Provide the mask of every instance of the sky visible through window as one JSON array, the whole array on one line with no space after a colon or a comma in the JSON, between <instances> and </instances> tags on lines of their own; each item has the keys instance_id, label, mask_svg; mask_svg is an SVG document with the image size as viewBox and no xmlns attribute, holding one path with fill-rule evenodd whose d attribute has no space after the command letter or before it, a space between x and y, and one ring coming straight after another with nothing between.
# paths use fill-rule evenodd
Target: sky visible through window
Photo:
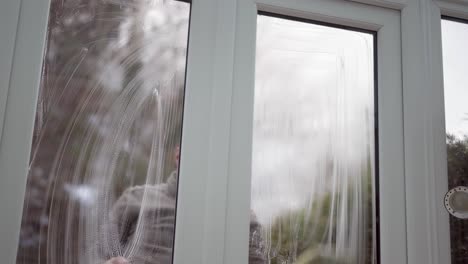
<instances>
[{"instance_id":1,"label":"sky visible through window","mask_svg":"<svg viewBox=\"0 0 468 264\"><path fill-rule=\"evenodd\" d=\"M444 73L445 110L446 126L447 133L452 134L459 138L468 135L468 24L446 20L442 20L443 61Z\"/></svg>"}]
</instances>

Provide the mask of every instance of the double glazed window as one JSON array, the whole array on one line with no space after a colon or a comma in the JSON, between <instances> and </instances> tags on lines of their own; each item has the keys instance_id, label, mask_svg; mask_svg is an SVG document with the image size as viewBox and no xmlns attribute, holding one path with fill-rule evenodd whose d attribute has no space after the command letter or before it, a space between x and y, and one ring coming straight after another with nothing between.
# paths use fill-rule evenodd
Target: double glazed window
<instances>
[{"instance_id":1,"label":"double glazed window","mask_svg":"<svg viewBox=\"0 0 468 264\"><path fill-rule=\"evenodd\" d=\"M179 152L181 140L190 4L171 0L121 3L114 1L51 1L47 38L35 124L18 252L17 263L103 263L115 257L124 257L134 263L171 263L175 220Z\"/></svg>"},{"instance_id":2,"label":"double glazed window","mask_svg":"<svg viewBox=\"0 0 468 264\"><path fill-rule=\"evenodd\" d=\"M33 139L17 258L17 263L112 263L120 258L135 263L172 263L176 217L178 170L182 131L186 62L191 4L172 0L121 4L111 1L91 1L86 3L55 1L51 3L38 104L36 109ZM251 152L251 173L243 176L251 179L251 199L248 263L375 263L379 258L377 189L376 138L377 134L376 79L376 31L262 12L258 14L253 107L252 145L242 150ZM189 171L184 177L194 177Z\"/></svg>"}]
</instances>

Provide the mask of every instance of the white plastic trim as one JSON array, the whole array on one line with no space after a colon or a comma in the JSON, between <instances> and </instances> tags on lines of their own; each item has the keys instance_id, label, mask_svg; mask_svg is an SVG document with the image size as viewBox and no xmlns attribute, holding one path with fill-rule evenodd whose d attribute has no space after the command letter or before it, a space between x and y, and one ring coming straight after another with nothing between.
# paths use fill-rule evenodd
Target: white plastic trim
<instances>
[{"instance_id":1,"label":"white plastic trim","mask_svg":"<svg viewBox=\"0 0 468 264\"><path fill-rule=\"evenodd\" d=\"M468 5L468 0L437 0L435 1L443 4L445 3L446 4L461 5L465 6Z\"/></svg>"},{"instance_id":2,"label":"white plastic trim","mask_svg":"<svg viewBox=\"0 0 468 264\"><path fill-rule=\"evenodd\" d=\"M236 1L228 0L195 0L192 4L186 91L185 100L181 163L179 183L175 246L174 264L196 263L211 264L218 264L223 263L225 247L225 240L227 172L228 164L233 61L234 61L235 15Z\"/></svg>"},{"instance_id":3,"label":"white plastic trim","mask_svg":"<svg viewBox=\"0 0 468 264\"><path fill-rule=\"evenodd\" d=\"M206 185L208 174L209 148L209 127L211 123L210 117L210 106L212 85L205 85L212 82L213 74L212 63L214 59L213 52L215 40L215 30L216 2L209 0L201 0L192 2L191 13L189 47L188 51L183 125L177 207L176 229L174 251L174 264L193 263L203 263L204 246L202 242L206 239L205 232L205 213L210 213L205 204Z\"/></svg>"},{"instance_id":4,"label":"white plastic trim","mask_svg":"<svg viewBox=\"0 0 468 264\"><path fill-rule=\"evenodd\" d=\"M447 190L447 162L445 136L445 126L441 36L441 14L461 18L468 18L468 0L416 0L409 1L409 5L402 12L404 85L405 129L406 182L408 226L408 263L450 263L450 252L449 217L443 205L442 201Z\"/></svg>"},{"instance_id":5,"label":"white plastic trim","mask_svg":"<svg viewBox=\"0 0 468 264\"><path fill-rule=\"evenodd\" d=\"M454 17L464 19L468 19L468 0L435 0L435 2L440 10L440 12L442 15Z\"/></svg>"},{"instance_id":6,"label":"white plastic trim","mask_svg":"<svg viewBox=\"0 0 468 264\"><path fill-rule=\"evenodd\" d=\"M18 24L21 0L16 1L7 1L3 3L0 9L0 36L2 36L0 39L0 61L0 140L1 142L3 128L3 124L10 82L10 77L13 60L13 54L15 46L17 29Z\"/></svg>"},{"instance_id":7,"label":"white plastic trim","mask_svg":"<svg viewBox=\"0 0 468 264\"><path fill-rule=\"evenodd\" d=\"M443 77L442 67L441 28L441 14L459 17L468 17L466 1L447 1L415 0L408 2L408 6L402 10L403 50L403 67L405 138L405 157L407 208L408 263L434 263L451 263L450 252L449 217L442 202L447 191L447 162L445 136Z\"/></svg>"},{"instance_id":8,"label":"white plastic trim","mask_svg":"<svg viewBox=\"0 0 468 264\"><path fill-rule=\"evenodd\" d=\"M372 5L389 8L400 10L404 8L410 0L350 0L353 1L367 4Z\"/></svg>"},{"instance_id":9,"label":"white plastic trim","mask_svg":"<svg viewBox=\"0 0 468 264\"><path fill-rule=\"evenodd\" d=\"M2 223L0 227L0 257L3 263L15 263L23 203L32 137L34 116L38 91L44 47L49 6L49 0L23 0L21 4L19 20L17 27L16 39L8 91L8 99L6 103L3 133L0 144L0 173L1 177L0 192L0 210L2 214ZM1 2L2 10L5 3Z\"/></svg>"}]
</instances>

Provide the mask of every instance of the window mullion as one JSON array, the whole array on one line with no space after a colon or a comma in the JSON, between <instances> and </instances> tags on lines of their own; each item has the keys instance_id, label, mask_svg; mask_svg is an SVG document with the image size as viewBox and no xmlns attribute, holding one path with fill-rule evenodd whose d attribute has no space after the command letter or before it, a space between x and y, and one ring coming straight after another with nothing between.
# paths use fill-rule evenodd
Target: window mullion
<instances>
[{"instance_id":1,"label":"window mullion","mask_svg":"<svg viewBox=\"0 0 468 264\"><path fill-rule=\"evenodd\" d=\"M193 0L192 5L190 35L188 57L187 74L181 159L174 254L174 264L189 263L217 264L222 263L224 248L224 233L226 214L226 192L228 160L230 115L233 61L235 1L225 0Z\"/></svg>"}]
</instances>

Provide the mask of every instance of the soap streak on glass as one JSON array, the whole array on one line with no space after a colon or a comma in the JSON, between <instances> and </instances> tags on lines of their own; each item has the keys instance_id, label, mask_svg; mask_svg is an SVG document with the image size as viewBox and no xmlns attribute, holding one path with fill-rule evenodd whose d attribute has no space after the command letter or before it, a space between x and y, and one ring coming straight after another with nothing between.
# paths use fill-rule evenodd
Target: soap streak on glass
<instances>
[{"instance_id":1,"label":"soap streak on glass","mask_svg":"<svg viewBox=\"0 0 468 264\"><path fill-rule=\"evenodd\" d=\"M116 226L111 225L110 212L116 201L126 189L133 186L162 186L179 166L173 159L180 145L190 4L172 0L52 0L40 90L35 121L35 127L17 258L17 264L47 264L101 264L113 257L122 256L132 261L140 249L147 247L144 227L148 218L146 214L137 221L129 218L131 214L124 211L121 216L126 224L133 223L125 249L119 242L120 232ZM148 206L156 206L164 200L151 200L150 188L144 187L140 213ZM173 234L167 240L170 247L165 253L171 257ZM166 207L175 208L175 199L167 202ZM152 220L162 217L158 212Z\"/></svg>"},{"instance_id":2,"label":"soap streak on glass","mask_svg":"<svg viewBox=\"0 0 468 264\"><path fill-rule=\"evenodd\" d=\"M261 13L258 17L252 163L251 207L262 225L263 251L270 263L280 264L293 263L301 264L312 263L377 263L376 192L376 161L374 86L374 34L342 29Z\"/></svg>"}]
</instances>

